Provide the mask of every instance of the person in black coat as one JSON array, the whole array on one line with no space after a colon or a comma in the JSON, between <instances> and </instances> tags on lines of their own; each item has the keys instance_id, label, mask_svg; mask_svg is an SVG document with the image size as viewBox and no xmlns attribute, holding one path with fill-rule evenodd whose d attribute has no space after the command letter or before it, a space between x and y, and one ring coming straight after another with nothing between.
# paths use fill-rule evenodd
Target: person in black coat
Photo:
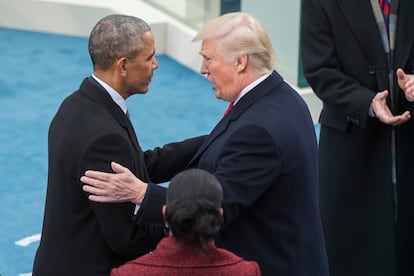
<instances>
[{"instance_id":1,"label":"person in black coat","mask_svg":"<svg viewBox=\"0 0 414 276\"><path fill-rule=\"evenodd\" d=\"M223 205L224 213L224 222L222 230L216 240L217 245L231 251L245 259L257 261L264 275L315 276L328 276L328 267L319 210L318 187L317 145L314 127L308 108L299 94L275 71L275 56L270 40L263 27L258 20L246 13L229 13L212 20L196 35L195 40L202 40L200 54L204 57L200 72L207 75L207 79L212 82L216 98L231 102L230 111L220 120L188 165L206 170L214 174L222 185L224 193ZM88 172L83 180L86 184L97 185L99 189L111 183L120 183L124 177L129 175L127 170L121 168L118 174L108 174L96 172ZM104 200L115 199L110 195L118 195L117 187L111 187L111 193L102 194ZM139 179L130 182L124 181L125 187L139 186ZM91 186L86 185L83 189L89 190Z\"/></svg>"},{"instance_id":2,"label":"person in black coat","mask_svg":"<svg viewBox=\"0 0 414 276\"><path fill-rule=\"evenodd\" d=\"M378 0L302 0L302 13L301 47L304 75L316 94L324 102L320 116L319 165L320 171L321 211L331 276L365 275L370 276L414 275L414 269L411 263L411 252L414 245L414 200L414 189L412 173L412 159L414 155L413 132L414 123L410 113L414 106L414 33L411 29L414 25L414 0L392 0L388 24L382 13Z\"/></svg>"},{"instance_id":3,"label":"person in black coat","mask_svg":"<svg viewBox=\"0 0 414 276\"><path fill-rule=\"evenodd\" d=\"M164 189L154 184L167 181L184 168L204 138L200 137L146 151L142 151L130 120L127 115L126 99L133 94L146 94L154 71L158 66L155 56L154 37L149 26L139 18L123 15L110 15L100 20L92 30L89 40L89 50L94 69L93 75L85 79L78 90L64 100L50 125L48 144L48 183L41 241L34 260L33 275L109 275L111 269L154 249L158 242L163 236L163 222L161 211L165 194ZM110 161L115 161L127 167L136 175L146 181L141 195L132 199L133 203L96 203L89 201L87 193L83 192L80 178L85 170L92 169L111 172Z\"/></svg>"}]
</instances>

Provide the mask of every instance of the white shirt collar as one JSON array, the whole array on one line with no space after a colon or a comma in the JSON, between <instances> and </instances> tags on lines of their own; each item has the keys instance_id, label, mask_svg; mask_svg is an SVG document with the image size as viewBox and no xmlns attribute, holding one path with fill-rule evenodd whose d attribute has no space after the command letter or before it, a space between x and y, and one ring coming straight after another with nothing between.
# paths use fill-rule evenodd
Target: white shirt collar
<instances>
[{"instance_id":1,"label":"white shirt collar","mask_svg":"<svg viewBox=\"0 0 414 276\"><path fill-rule=\"evenodd\" d=\"M272 73L269 73L262 76L248 85L243 89L242 90L239 94L235 101L234 100L234 105L236 105L239 100L246 94L249 92L255 87L266 79Z\"/></svg>"},{"instance_id":2,"label":"white shirt collar","mask_svg":"<svg viewBox=\"0 0 414 276\"><path fill-rule=\"evenodd\" d=\"M92 74L92 76L99 84L103 86L105 90L106 90L113 100L122 110L125 114L127 111L127 107L126 102L122 96L115 90L103 81L99 79L99 78Z\"/></svg>"}]
</instances>

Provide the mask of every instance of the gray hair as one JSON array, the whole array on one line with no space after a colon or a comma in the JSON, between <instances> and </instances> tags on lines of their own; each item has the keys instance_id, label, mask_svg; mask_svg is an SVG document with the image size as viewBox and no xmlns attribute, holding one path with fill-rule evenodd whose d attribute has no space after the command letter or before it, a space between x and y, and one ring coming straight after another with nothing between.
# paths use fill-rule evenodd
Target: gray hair
<instances>
[{"instance_id":1,"label":"gray hair","mask_svg":"<svg viewBox=\"0 0 414 276\"><path fill-rule=\"evenodd\" d=\"M233 60L244 54L248 55L251 64L259 74L269 73L276 68L276 56L271 43L270 39L263 26L257 19L247 13L239 12L225 14L212 20L194 37L193 41L198 41L211 38L218 38L218 49L220 53L229 60Z\"/></svg>"},{"instance_id":2,"label":"gray hair","mask_svg":"<svg viewBox=\"0 0 414 276\"><path fill-rule=\"evenodd\" d=\"M139 18L132 16L117 14L112 14L101 19L94 27L90 34L88 48L92 63L95 69L107 70L118 58L125 57L134 58L144 46L142 37L144 33L152 30L146 22Z\"/></svg>"}]
</instances>

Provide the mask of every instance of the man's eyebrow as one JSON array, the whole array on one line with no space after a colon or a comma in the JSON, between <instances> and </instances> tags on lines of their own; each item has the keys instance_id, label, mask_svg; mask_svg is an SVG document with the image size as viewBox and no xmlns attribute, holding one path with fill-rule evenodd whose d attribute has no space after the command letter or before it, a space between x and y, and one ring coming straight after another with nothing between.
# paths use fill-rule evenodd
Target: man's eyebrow
<instances>
[{"instance_id":1,"label":"man's eyebrow","mask_svg":"<svg viewBox=\"0 0 414 276\"><path fill-rule=\"evenodd\" d=\"M199 54L204 57L210 57L210 55L208 53L201 51L200 50Z\"/></svg>"},{"instance_id":2,"label":"man's eyebrow","mask_svg":"<svg viewBox=\"0 0 414 276\"><path fill-rule=\"evenodd\" d=\"M155 57L156 52L155 49L148 57L148 59L151 59L154 55Z\"/></svg>"}]
</instances>

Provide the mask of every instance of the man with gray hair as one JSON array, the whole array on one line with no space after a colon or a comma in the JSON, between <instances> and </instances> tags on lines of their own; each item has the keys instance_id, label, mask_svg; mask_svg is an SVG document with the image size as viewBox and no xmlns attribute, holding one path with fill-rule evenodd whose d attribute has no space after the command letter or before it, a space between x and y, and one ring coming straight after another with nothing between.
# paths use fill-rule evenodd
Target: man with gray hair
<instances>
[{"instance_id":1,"label":"man with gray hair","mask_svg":"<svg viewBox=\"0 0 414 276\"><path fill-rule=\"evenodd\" d=\"M94 70L92 76L84 80L78 90L64 100L52 121L49 129L48 150L49 157L47 193L41 241L34 260L33 275L109 275L111 269L152 250L163 236L163 222L161 210L165 194L162 188L154 184L167 181L177 173L183 170L203 140L201 137L170 144L143 152L139 144L134 130L128 116L126 100L130 95L147 93L154 71L158 66L155 56L154 36L147 23L136 17L124 15L109 15L98 22L91 32L89 40L89 51ZM127 167L137 176L146 182L141 188L142 193L130 200L134 203L96 203L89 201L87 193L83 192L80 178L85 170L92 169L111 172L111 161L115 161Z\"/></svg>"}]
</instances>

